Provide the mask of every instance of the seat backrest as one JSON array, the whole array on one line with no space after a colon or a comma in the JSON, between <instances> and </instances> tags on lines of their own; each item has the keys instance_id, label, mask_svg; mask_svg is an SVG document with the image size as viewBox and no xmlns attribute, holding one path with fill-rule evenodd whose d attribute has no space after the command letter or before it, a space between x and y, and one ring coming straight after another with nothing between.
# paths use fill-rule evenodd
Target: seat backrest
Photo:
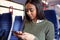
<instances>
[{"instance_id":1,"label":"seat backrest","mask_svg":"<svg viewBox=\"0 0 60 40\"><path fill-rule=\"evenodd\" d=\"M22 27L23 23L22 16L15 16L15 18L13 26L13 30L15 32L24 30L23 29L23 25ZM13 35L13 31L12 34L10 40L18 40L18 38L17 37Z\"/></svg>"},{"instance_id":2,"label":"seat backrest","mask_svg":"<svg viewBox=\"0 0 60 40\"><path fill-rule=\"evenodd\" d=\"M22 29L22 16L15 16L15 22L14 20L13 30L16 31L22 31L21 27Z\"/></svg>"},{"instance_id":3,"label":"seat backrest","mask_svg":"<svg viewBox=\"0 0 60 40\"><path fill-rule=\"evenodd\" d=\"M46 19L50 21L54 24L55 32L55 39L59 38L58 37L58 26L57 21L56 12L53 10L45 10L44 12Z\"/></svg>"},{"instance_id":4,"label":"seat backrest","mask_svg":"<svg viewBox=\"0 0 60 40\"><path fill-rule=\"evenodd\" d=\"M12 17L11 13L3 13L1 19L2 29L7 31L10 30L12 23Z\"/></svg>"},{"instance_id":5,"label":"seat backrest","mask_svg":"<svg viewBox=\"0 0 60 40\"><path fill-rule=\"evenodd\" d=\"M1 23L0 21L1 25L1 33L0 31L1 37L3 37L3 40L7 40L11 27L12 23L12 17L11 13L5 13L1 14L1 18L0 16L1 20L0 18ZM5 35L3 35L3 34L4 34Z\"/></svg>"}]
</instances>

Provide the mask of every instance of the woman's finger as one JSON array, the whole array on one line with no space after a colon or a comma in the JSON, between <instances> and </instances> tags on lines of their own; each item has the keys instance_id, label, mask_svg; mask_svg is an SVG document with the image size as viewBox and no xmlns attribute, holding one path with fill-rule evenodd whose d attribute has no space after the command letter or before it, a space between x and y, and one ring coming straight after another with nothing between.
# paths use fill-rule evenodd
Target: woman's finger
<instances>
[{"instance_id":1,"label":"woman's finger","mask_svg":"<svg viewBox=\"0 0 60 40\"><path fill-rule=\"evenodd\" d=\"M22 31L17 31L19 32L14 32L14 34L22 35L23 34Z\"/></svg>"},{"instance_id":2,"label":"woman's finger","mask_svg":"<svg viewBox=\"0 0 60 40\"><path fill-rule=\"evenodd\" d=\"M25 40L26 38L26 36L24 35L16 35L17 37L22 39Z\"/></svg>"},{"instance_id":3,"label":"woman's finger","mask_svg":"<svg viewBox=\"0 0 60 40\"><path fill-rule=\"evenodd\" d=\"M21 31L16 32L20 35L24 34L21 32L23 31Z\"/></svg>"}]
</instances>

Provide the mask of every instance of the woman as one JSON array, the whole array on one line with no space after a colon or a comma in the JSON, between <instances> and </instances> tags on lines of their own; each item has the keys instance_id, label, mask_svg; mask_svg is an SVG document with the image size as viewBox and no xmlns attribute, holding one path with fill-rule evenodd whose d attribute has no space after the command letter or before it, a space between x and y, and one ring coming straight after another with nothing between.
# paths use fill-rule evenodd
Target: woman
<instances>
[{"instance_id":1,"label":"woman","mask_svg":"<svg viewBox=\"0 0 60 40\"><path fill-rule=\"evenodd\" d=\"M46 20L43 13L44 13L43 10L42 4L41 1L37 0L27 0L26 4L25 5L25 10L26 8L25 13L26 19L23 32L22 31L15 33L14 32L15 36L18 36L16 37L20 38L24 40L53 40L54 36L54 27L52 23Z\"/></svg>"}]
</instances>

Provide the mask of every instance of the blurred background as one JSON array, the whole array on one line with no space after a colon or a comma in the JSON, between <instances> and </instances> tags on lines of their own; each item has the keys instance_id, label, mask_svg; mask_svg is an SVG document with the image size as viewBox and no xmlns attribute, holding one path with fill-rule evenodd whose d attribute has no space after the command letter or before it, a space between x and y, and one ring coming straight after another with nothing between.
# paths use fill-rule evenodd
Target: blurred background
<instances>
[{"instance_id":1,"label":"blurred background","mask_svg":"<svg viewBox=\"0 0 60 40\"><path fill-rule=\"evenodd\" d=\"M3 14L4 13L12 12L12 16L13 17L12 19L14 23L15 16L22 16L22 20L24 18L24 5L25 5L26 0L0 0L0 14ZM43 5L44 8L43 9L45 12L46 10L54 10L56 17L57 24L55 24L56 27L54 28L57 29L57 33L54 34L57 35L54 40L60 40L60 0L42 0L42 3L43 3L42 5ZM53 18L53 21L55 21L55 19ZM52 17L54 16L54 13L53 13L53 16L51 16ZM54 23L56 23L54 22ZM49 19L48 19L49 20ZM56 25L57 25L57 26Z\"/></svg>"}]
</instances>

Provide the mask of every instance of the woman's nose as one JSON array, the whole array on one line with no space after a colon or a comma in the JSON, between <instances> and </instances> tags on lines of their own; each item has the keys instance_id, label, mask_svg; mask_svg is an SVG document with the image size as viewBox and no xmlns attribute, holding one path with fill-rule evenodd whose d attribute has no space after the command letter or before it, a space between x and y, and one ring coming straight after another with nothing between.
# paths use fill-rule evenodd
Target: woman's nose
<instances>
[{"instance_id":1,"label":"woman's nose","mask_svg":"<svg viewBox=\"0 0 60 40\"><path fill-rule=\"evenodd\" d=\"M28 14L31 15L31 13L32 12L28 11Z\"/></svg>"}]
</instances>

